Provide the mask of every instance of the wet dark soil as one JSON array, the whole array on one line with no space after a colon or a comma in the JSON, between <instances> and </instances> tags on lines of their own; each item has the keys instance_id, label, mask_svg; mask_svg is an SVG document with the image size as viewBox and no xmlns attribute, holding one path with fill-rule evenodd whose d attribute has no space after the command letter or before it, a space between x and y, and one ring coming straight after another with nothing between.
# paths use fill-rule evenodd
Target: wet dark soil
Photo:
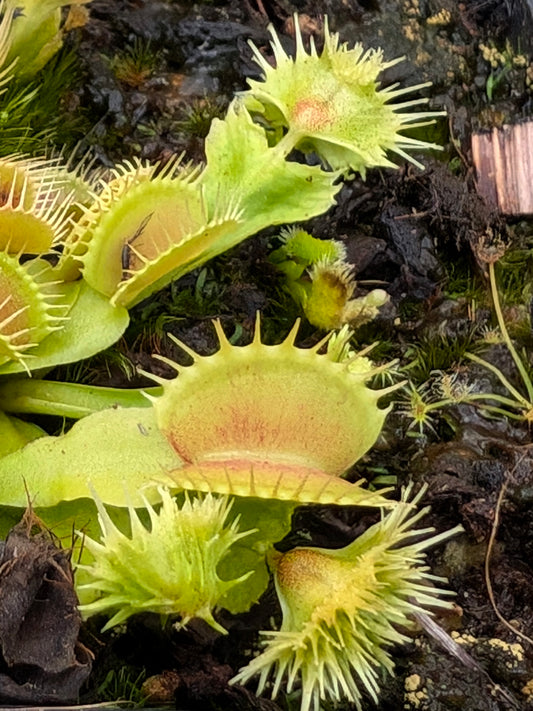
<instances>
[{"instance_id":1,"label":"wet dark soil","mask_svg":"<svg viewBox=\"0 0 533 711\"><path fill-rule=\"evenodd\" d=\"M527 2L495 0L327 0L323 2L275 0L216 1L194 4L169 0L92 0L89 22L68 39L80 58L84 80L65 104L65 111L83 112L89 125L80 149L91 149L104 167L134 156L159 161L183 150L191 160L201 161L210 117L222 114L234 92L245 88L247 77L259 78L247 40L268 52L267 24L272 23L289 48L293 13L300 12L304 35L321 29L323 12L344 41L384 47L387 59L405 54L406 61L388 70L383 81L413 84L431 81L433 86L423 89L432 110L445 108L449 116L426 130L425 138L443 144L442 153L421 157L427 169L370 170L365 182L356 177L342 189L335 207L305 227L316 236L343 240L364 291L365 283L380 280L392 298L377 320L356 334L361 347L379 339L382 359L399 358L403 365L417 360L411 374L418 387L441 370L467 378L479 391L501 392L501 385L491 372L463 358L493 325L485 267L479 259L479 246L489 238L520 251L522 288L506 312L510 327L526 349L532 346L527 284L530 277L533 228L529 217L503 218L477 194L470 149L471 131L528 118L532 108L531 78L532 22ZM378 486L384 474L399 487L411 479L428 485L429 523L440 531L461 523L466 532L428 555L435 574L446 576L456 594L456 609L436 622L469 656L468 664L451 645L420 629L409 646L395 651L397 676L384 682L379 711L416 710L423 711L533 709L533 646L504 625L501 616L523 635L533 636L533 457L528 423L489 417L473 405L457 405L438 414L422 435L399 410L389 418L379 444L353 471ZM97 620L84 628L82 639L95 655L93 674L83 689L82 700L102 699L110 669L125 669L130 678L146 678L144 690L154 704L166 702L188 709L297 709L295 698L272 703L226 684L257 642L257 632L280 614L271 589L258 606L240 617L223 619L231 634L222 639L199 625L178 633L148 615L131 620L127 628L101 635ZM276 229L254 237L134 310L132 323L119 348L131 363L148 369L153 348L177 358L165 332L170 331L203 354L216 348L209 319L219 316L237 344L249 341L256 310L263 311L266 340L280 340L298 313L284 293L267 258ZM291 540L334 547L345 545L376 519L370 512L317 507L296 512ZM139 385L142 379L128 380L114 360L105 356L91 365L91 381L109 385ZM516 386L520 382L505 346L484 346L483 357L496 364ZM509 52L508 68L492 67L484 56L484 46ZM311 344L321 335L304 323L300 339ZM141 65L126 61L134 46L145 48ZM498 509L500 518L488 567L485 561ZM487 577L491 583L498 616L489 596ZM502 270L502 284L512 283L511 274ZM376 708L369 698L363 709Z\"/></svg>"}]
</instances>

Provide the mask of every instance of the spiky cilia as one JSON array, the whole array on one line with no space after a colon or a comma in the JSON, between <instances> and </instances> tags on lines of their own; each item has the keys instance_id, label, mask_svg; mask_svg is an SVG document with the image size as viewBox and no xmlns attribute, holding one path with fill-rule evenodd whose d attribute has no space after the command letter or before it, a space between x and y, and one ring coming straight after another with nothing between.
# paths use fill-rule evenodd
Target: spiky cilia
<instances>
[{"instance_id":1,"label":"spiky cilia","mask_svg":"<svg viewBox=\"0 0 533 711\"><path fill-rule=\"evenodd\" d=\"M165 488L158 488L161 505L158 511L145 498L144 503L150 519L150 528L143 524L133 506L129 506L131 536L124 534L113 522L98 496L94 494L102 536L101 543L85 536L83 541L94 557L93 564L78 566L84 575L84 582L79 587L80 591L95 590L97 599L80 607L86 617L99 613L112 614L103 629L109 629L139 612L154 612L163 615L179 615L183 626L193 617L200 617L220 632L226 632L212 615L221 598L232 588L250 576L244 575L236 579L224 580L218 576L217 567L233 544L251 532L238 532L238 517L227 523L231 505L226 498L209 495L192 499L186 498L180 507Z\"/></svg>"},{"instance_id":2,"label":"spiky cilia","mask_svg":"<svg viewBox=\"0 0 533 711\"><path fill-rule=\"evenodd\" d=\"M248 80L250 89L242 94L246 106L282 136L281 142L317 153L327 165L343 171L354 170L364 175L368 167L396 167L387 154L392 152L422 168L420 163L410 155L407 151L441 147L420 140L403 136L401 130L426 124L436 117L443 116L442 112L403 111L426 102L425 98L413 99L398 103L391 103L398 98L429 85L424 84L403 88L393 85L383 89L378 89L378 77L386 69L400 62L401 58L385 61L382 49L365 50L359 42L349 49L346 43L340 45L338 33L329 33L328 18L324 18L324 45L321 55L317 52L314 39L310 39L310 52L305 50L297 15L294 19L296 46L294 59L286 53L274 28L270 26L275 67L268 62L254 44L250 42L256 61L264 74L261 80Z\"/></svg>"},{"instance_id":3,"label":"spiky cilia","mask_svg":"<svg viewBox=\"0 0 533 711\"><path fill-rule=\"evenodd\" d=\"M173 381L150 376L163 387L163 395L153 400L158 425L185 465L169 474L181 488L245 496L289 500L299 502L353 504L387 506L388 502L380 494L362 489L361 482L351 484L338 478L373 445L382 427L389 408L379 408L378 401L391 389L373 390L366 385L376 368L354 373L348 361L336 362L320 351L327 338L312 348L298 348L295 344L298 321L282 344L269 346L262 343L258 318L253 341L248 346L238 347L230 345L219 322L214 321L221 348L212 356L200 356L182 343L178 343L193 359L193 366L181 366L161 356L156 357L171 365L179 374Z\"/></svg>"},{"instance_id":4,"label":"spiky cilia","mask_svg":"<svg viewBox=\"0 0 533 711\"><path fill-rule=\"evenodd\" d=\"M420 500L424 489L408 504L409 486L403 493L403 502L348 546L340 549L296 548L286 553L272 555L276 587L283 614L281 630L262 632L264 650L236 675L231 683L244 683L259 674L258 694L264 692L269 677L273 677L272 698L277 696L285 679L289 693L301 683L301 711L319 711L323 700L339 701L347 698L360 711L363 688L377 703L382 670L392 673L393 663L387 647L409 641L402 629L413 627L413 613L426 611L427 607L450 607L450 603L438 597L450 592L430 584L446 582L430 574L424 564L425 550L460 531L461 527L430 537L431 528L415 529L415 525L428 509L414 513L412 506Z\"/></svg>"}]
</instances>

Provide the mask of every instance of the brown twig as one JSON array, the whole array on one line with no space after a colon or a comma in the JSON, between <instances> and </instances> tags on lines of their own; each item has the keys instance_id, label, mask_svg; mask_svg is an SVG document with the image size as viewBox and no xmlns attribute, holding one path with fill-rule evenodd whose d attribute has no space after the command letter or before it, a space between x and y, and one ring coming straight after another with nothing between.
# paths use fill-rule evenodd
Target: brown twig
<instances>
[{"instance_id":1,"label":"brown twig","mask_svg":"<svg viewBox=\"0 0 533 711\"><path fill-rule=\"evenodd\" d=\"M533 639L515 628L506 620L499 610L497 606L490 577L490 561L498 529L500 518L500 512L510 477L523 460L525 456L524 454L516 464L512 472L508 472L506 478L501 487L496 504L494 515L494 519L486 553L484 570L485 576L485 581L491 605L499 621L508 629L521 639L533 645Z\"/></svg>"}]
</instances>

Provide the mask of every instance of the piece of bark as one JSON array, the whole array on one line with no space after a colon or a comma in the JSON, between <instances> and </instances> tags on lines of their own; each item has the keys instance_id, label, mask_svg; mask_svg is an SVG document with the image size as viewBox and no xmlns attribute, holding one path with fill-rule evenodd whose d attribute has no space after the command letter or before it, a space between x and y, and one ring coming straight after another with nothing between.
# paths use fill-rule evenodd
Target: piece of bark
<instances>
[{"instance_id":1,"label":"piece of bark","mask_svg":"<svg viewBox=\"0 0 533 711\"><path fill-rule=\"evenodd\" d=\"M502 214L513 215L526 215L533 214L533 120L512 125L505 125L500 128L493 128L491 132L475 133L472 137L472 156L477 175L477 184L479 193Z\"/></svg>"},{"instance_id":2,"label":"piece of bark","mask_svg":"<svg viewBox=\"0 0 533 711\"><path fill-rule=\"evenodd\" d=\"M30 535L33 521L31 511L20 524L13 528L0 552L0 703L19 703L29 704L64 703L76 700L81 686L91 672L92 654L77 641L82 619L77 608L78 601L73 586L73 579L68 552L55 546L46 532Z\"/></svg>"}]
</instances>

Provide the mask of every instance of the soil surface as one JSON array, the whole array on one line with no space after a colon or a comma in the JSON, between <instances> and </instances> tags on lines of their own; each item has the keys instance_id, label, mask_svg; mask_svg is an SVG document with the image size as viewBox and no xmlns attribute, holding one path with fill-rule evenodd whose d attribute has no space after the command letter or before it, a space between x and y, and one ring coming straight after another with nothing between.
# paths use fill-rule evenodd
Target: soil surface
<instances>
[{"instance_id":1,"label":"soil surface","mask_svg":"<svg viewBox=\"0 0 533 711\"><path fill-rule=\"evenodd\" d=\"M377 359L398 359L417 388L436 391L445 372L479 392L506 393L496 374L464 357L471 350L497 366L518 389L525 390L506 346L497 342L483 249L503 242L509 249L498 268L506 321L530 369L532 344L530 310L533 228L528 217L503 217L477 193L470 148L471 132L527 119L531 111L533 22L526 2L495 0L327 0L323 2L276 0L217 1L193 4L176 0L92 0L87 24L71 33L69 40L80 59L83 79L64 103L65 112L83 112L90 127L80 146L92 150L103 167L134 156L159 161L183 150L193 162L203 159L203 141L213 116L223 114L234 92L245 89L247 77L259 78L248 43L249 38L267 55L270 22L290 48L294 12L298 12L304 36L321 32L324 12L343 41L384 48L386 58L407 57L384 74L383 83L420 84L432 110L446 110L447 116L425 130L422 138L443 144L443 152L418 157L427 169L374 170L345 184L334 208L305 227L317 237L342 239L363 293L377 280L392 297L377 319L357 332L357 344L362 347L378 340ZM470 403L435 411L431 424L420 431L409 416L406 402L396 406L378 443L350 476L367 478L375 487L390 481L398 490L410 480L427 484L428 524L441 531L462 523L465 532L428 554L434 574L445 576L456 593L454 613L434 619L440 630L420 628L407 646L394 650L396 676L384 680L378 711L420 711L533 709L533 604L533 453L528 422L489 414ZM272 589L253 610L236 618L221 616L231 634L222 638L200 624L178 633L149 615L135 618L119 631L100 634L98 620L84 627L82 642L95 656L92 675L83 689L82 700L92 702L136 693L144 680L142 695L150 695L149 706L168 702L182 709L298 709L298 696L272 702L226 684L257 644L257 632L281 616ZM202 354L212 352L216 345L209 320L219 316L236 344L249 342L257 309L264 313L266 338L275 343L284 336L299 310L285 295L268 256L279 230L271 229L252 238L133 310L131 325L118 350L133 367L153 368L152 350L178 358L166 332L171 332ZM347 544L377 518L369 511L316 507L296 512L290 542L335 547ZM105 355L91 363L91 383L140 386L146 383ZM324 335L304 323L300 341L311 344ZM145 59L127 63L135 51ZM377 708L369 697L362 708Z\"/></svg>"}]
</instances>

